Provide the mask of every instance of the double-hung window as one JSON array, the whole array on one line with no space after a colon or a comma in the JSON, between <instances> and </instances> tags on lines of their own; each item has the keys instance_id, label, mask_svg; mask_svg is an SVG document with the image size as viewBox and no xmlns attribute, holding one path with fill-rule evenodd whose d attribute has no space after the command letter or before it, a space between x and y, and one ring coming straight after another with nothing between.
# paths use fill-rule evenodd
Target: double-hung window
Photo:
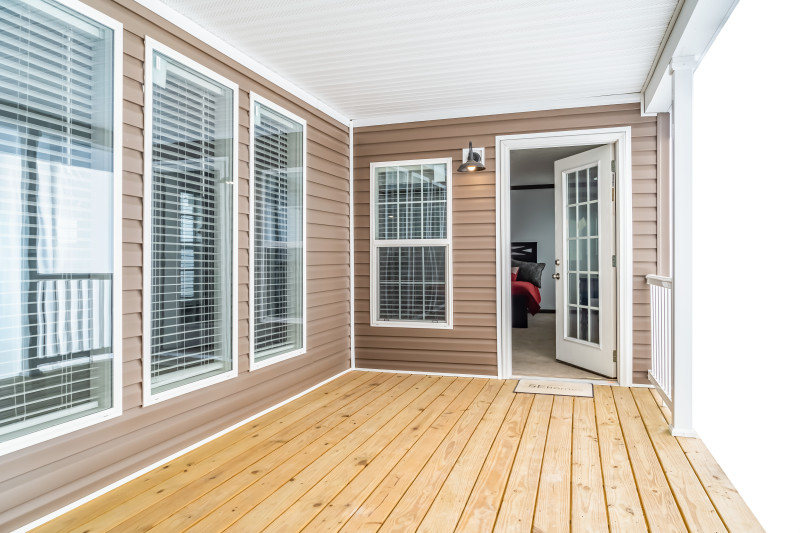
<instances>
[{"instance_id":1,"label":"double-hung window","mask_svg":"<svg viewBox=\"0 0 800 533\"><path fill-rule=\"evenodd\" d=\"M146 42L145 207L144 404L169 398L235 376L237 369L237 284L236 280L237 134L238 86L206 68L148 38Z\"/></svg>"},{"instance_id":2,"label":"double-hung window","mask_svg":"<svg viewBox=\"0 0 800 533\"><path fill-rule=\"evenodd\" d=\"M120 184L121 122L118 105L121 101L121 24L77 2L74 9L50 0L4 0L0 5L0 453L6 453L121 414Z\"/></svg>"},{"instance_id":3,"label":"double-hung window","mask_svg":"<svg viewBox=\"0 0 800 533\"><path fill-rule=\"evenodd\" d=\"M250 232L251 247L250 254L250 307L251 369L256 369L305 352L305 208L304 203L306 135L306 124L304 120L251 92L251 99Z\"/></svg>"},{"instance_id":4,"label":"double-hung window","mask_svg":"<svg viewBox=\"0 0 800 533\"><path fill-rule=\"evenodd\" d=\"M452 162L450 158L371 164L371 189L372 193L371 214L371 325L376 326L452 328L452 247L451 170Z\"/></svg>"}]
</instances>

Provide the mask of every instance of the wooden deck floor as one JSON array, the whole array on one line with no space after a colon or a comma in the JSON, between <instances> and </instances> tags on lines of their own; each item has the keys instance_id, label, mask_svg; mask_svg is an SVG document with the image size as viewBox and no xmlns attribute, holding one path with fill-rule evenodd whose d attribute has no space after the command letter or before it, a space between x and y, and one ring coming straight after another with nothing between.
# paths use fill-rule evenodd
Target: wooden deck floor
<instances>
[{"instance_id":1,"label":"wooden deck floor","mask_svg":"<svg viewBox=\"0 0 800 533\"><path fill-rule=\"evenodd\" d=\"M562 532L639 531L754 532L762 529L699 439L675 439L669 434L665 415L649 389L596 386L594 399L513 393L515 381L361 372L356 370L94 500L40 527L37 531L79 532L192 531L292 532L297 531L387 531Z\"/></svg>"}]
</instances>

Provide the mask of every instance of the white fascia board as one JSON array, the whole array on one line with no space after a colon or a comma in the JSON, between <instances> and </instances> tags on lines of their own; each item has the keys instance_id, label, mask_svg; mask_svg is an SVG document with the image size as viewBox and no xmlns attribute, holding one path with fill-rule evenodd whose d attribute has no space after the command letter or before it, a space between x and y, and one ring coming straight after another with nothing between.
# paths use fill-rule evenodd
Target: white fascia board
<instances>
[{"instance_id":1,"label":"white fascia board","mask_svg":"<svg viewBox=\"0 0 800 533\"><path fill-rule=\"evenodd\" d=\"M545 99L532 101L524 104L496 105L488 107L473 107L444 110L434 110L373 117L357 118L353 120L353 126L360 127L407 123L460 118L486 116L526 112L621 104L630 103L638 103L640 99L640 93L625 93L612 95L583 97L571 99Z\"/></svg>"},{"instance_id":2,"label":"white fascia board","mask_svg":"<svg viewBox=\"0 0 800 533\"><path fill-rule=\"evenodd\" d=\"M671 104L671 96L670 63L674 57L694 57L697 64L701 61L738 3L738 0L687 0L683 6L665 46L655 62L655 66L643 88L641 99L642 113L649 114L668 111Z\"/></svg>"},{"instance_id":3,"label":"white fascia board","mask_svg":"<svg viewBox=\"0 0 800 533\"><path fill-rule=\"evenodd\" d=\"M134 0L139 4L189 33L210 46L284 90L316 108L348 127L351 121L345 114L327 104L246 54L200 26L182 14L158 0Z\"/></svg>"}]
</instances>

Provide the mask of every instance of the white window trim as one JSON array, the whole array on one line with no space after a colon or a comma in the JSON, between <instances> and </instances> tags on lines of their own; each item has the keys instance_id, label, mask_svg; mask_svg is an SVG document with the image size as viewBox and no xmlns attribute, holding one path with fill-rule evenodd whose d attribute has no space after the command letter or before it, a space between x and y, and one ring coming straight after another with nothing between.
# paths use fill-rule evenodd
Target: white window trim
<instances>
[{"instance_id":1,"label":"white window trim","mask_svg":"<svg viewBox=\"0 0 800 533\"><path fill-rule=\"evenodd\" d=\"M123 27L122 23L87 5L75 0L55 0L61 5L85 16L109 28L113 33L113 137L112 141L113 159L113 167L112 171L114 184L113 213L112 332L112 407L106 410L50 427L0 443L0 456L4 455L104 422L122 415L122 362L123 358L122 317L122 159L122 132L123 128L122 115L123 55Z\"/></svg>"},{"instance_id":2,"label":"white window trim","mask_svg":"<svg viewBox=\"0 0 800 533\"><path fill-rule=\"evenodd\" d=\"M250 121L249 125L250 143L249 196L251 200L249 218L249 319L249 352L250 372L305 354L307 349L307 202L307 123L304 119L254 92L250 92ZM255 234L255 217L253 216L255 191L254 149L255 143L255 104L260 104L302 125L303 129L302 144L303 161L302 170L302 199L303 203L302 214L302 283L303 287L301 295L302 323L303 327L301 347L269 358L265 360L257 362L255 351L255 307L253 303L255 299L255 260L253 235Z\"/></svg>"},{"instance_id":3,"label":"white window trim","mask_svg":"<svg viewBox=\"0 0 800 533\"><path fill-rule=\"evenodd\" d=\"M239 92L238 85L217 73L146 35L145 42L146 50L144 72L145 105L144 156L143 243L143 407L170 399L234 378L238 375L238 182L238 155L239 151L238 134ZM152 394L151 371L151 316L152 294L149 281L152 276L152 159L153 95L152 76L153 52L159 52L204 75L233 90L232 110L233 124L232 170L233 182L231 224L232 237L231 292L232 296L231 315L231 349L232 367L229 371L156 394Z\"/></svg>"},{"instance_id":4,"label":"white window trim","mask_svg":"<svg viewBox=\"0 0 800 533\"><path fill-rule=\"evenodd\" d=\"M452 158L437 158L399 161L375 162L370 163L370 277L370 305L371 327L380 327L419 328L426 329L453 329L453 309L454 305L453 290L453 257L452 214L453 210L452 201ZM395 166L438 164L446 164L447 204L447 239L417 239L379 240L375 238L376 221L375 208L375 168ZM377 249L382 247L420 246L445 246L447 255L446 264L447 271L446 276L446 322L408 321L378 321L379 301L379 276L377 254Z\"/></svg>"}]
</instances>

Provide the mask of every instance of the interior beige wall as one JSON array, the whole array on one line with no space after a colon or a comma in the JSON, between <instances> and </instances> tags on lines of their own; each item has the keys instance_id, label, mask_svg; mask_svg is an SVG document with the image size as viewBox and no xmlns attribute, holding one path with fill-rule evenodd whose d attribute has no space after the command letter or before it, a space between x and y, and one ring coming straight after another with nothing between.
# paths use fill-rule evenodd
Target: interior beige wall
<instances>
[{"instance_id":1,"label":"interior beige wall","mask_svg":"<svg viewBox=\"0 0 800 533\"><path fill-rule=\"evenodd\" d=\"M226 57L131 0L87 0L91 6L124 23L123 186L123 240L123 415L110 421L0 457L0 531L11 530L74 501L350 367L349 210L349 133L347 127ZM142 262L144 78L145 36L150 36L239 84L239 146L238 251L239 377L150 407L142 408ZM249 373L248 304L248 246L249 208L248 189L249 94L251 90L308 120L307 246L308 352L303 356Z\"/></svg>"},{"instance_id":2,"label":"interior beige wall","mask_svg":"<svg viewBox=\"0 0 800 533\"><path fill-rule=\"evenodd\" d=\"M644 383L650 359L649 292L643 276L657 272L658 145L660 141L655 117L641 117L638 103L609 106L543 111L356 128L354 136L355 246L355 321L356 365L361 368L390 369L496 375L495 200L495 137L500 135L623 126L632 127L633 191L633 303L634 381ZM370 162L452 157L456 168L469 141L476 147L486 147L486 171L453 175L454 326L452 330L381 328L370 327L369 300L369 242Z\"/></svg>"}]
</instances>

